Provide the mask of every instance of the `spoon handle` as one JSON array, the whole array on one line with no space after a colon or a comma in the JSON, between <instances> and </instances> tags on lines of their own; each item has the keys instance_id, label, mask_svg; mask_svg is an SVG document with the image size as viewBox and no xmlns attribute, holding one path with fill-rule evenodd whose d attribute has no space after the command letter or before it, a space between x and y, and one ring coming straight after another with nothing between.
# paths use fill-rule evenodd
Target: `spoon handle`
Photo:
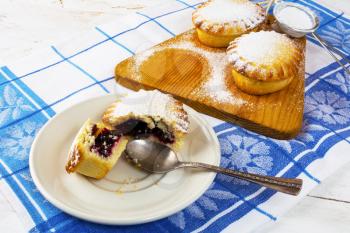
<instances>
[{"instance_id":1,"label":"spoon handle","mask_svg":"<svg viewBox=\"0 0 350 233\"><path fill-rule=\"evenodd\" d=\"M238 178L255 183L268 188L281 192L288 194L294 195L298 195L302 187L303 180L299 179L292 179L275 177L246 173L220 167L202 163L194 162L183 162L178 166L180 167L203 168L213 171L231 176Z\"/></svg>"}]
</instances>

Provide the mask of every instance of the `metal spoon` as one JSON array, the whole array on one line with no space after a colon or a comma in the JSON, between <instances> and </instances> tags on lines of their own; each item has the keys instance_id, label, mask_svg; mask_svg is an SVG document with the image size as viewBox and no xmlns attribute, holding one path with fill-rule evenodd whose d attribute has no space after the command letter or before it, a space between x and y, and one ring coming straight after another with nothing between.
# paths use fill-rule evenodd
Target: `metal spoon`
<instances>
[{"instance_id":1,"label":"metal spoon","mask_svg":"<svg viewBox=\"0 0 350 233\"><path fill-rule=\"evenodd\" d=\"M317 16L313 11L306 7L302 5L296 3L288 2L277 2L274 7L273 14L278 24L280 29L287 34L293 37L298 38L302 37L310 33L321 45L336 62L343 68L346 73L350 75L350 70L346 68L344 64L337 58L335 54L336 54L343 58L346 62L350 64L349 61L345 55L337 49L322 39L316 32L319 26L319 20ZM311 18L314 23L313 27L309 29L293 28L288 22L284 22L280 21L279 16L280 11L288 7L293 7L305 12Z\"/></svg>"},{"instance_id":2,"label":"metal spoon","mask_svg":"<svg viewBox=\"0 0 350 233\"><path fill-rule=\"evenodd\" d=\"M139 139L128 142L125 152L125 157L136 166L153 173L166 173L176 169L189 167L192 168L200 168L224 174L248 181L252 182L271 189L281 192L297 196L301 189L303 183L301 179L291 179L259 175L241 172L228 169L203 163L195 162L183 162L179 161L175 152L170 148L162 144L149 140Z\"/></svg>"}]
</instances>

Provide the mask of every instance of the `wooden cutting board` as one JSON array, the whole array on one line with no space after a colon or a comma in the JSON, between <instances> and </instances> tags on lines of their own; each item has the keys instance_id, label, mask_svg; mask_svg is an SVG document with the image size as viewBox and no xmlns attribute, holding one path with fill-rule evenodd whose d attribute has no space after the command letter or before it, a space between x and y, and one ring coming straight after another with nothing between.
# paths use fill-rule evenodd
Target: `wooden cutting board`
<instances>
[{"instance_id":1,"label":"wooden cutting board","mask_svg":"<svg viewBox=\"0 0 350 233\"><path fill-rule=\"evenodd\" d=\"M215 49L204 46L198 40L194 30L190 30L158 45L123 61L116 66L115 71L116 80L122 85L133 90L146 89L158 89L163 92L171 94L175 97L198 111L223 120L237 124L245 128L270 137L281 139L287 139L295 137L301 129L302 123L304 100L304 75L305 61L302 61L298 77L295 77L288 87L276 93L260 96L249 95L237 89L231 77L230 66L226 59L225 49ZM305 49L305 39L296 39L302 45Z\"/></svg>"}]
</instances>

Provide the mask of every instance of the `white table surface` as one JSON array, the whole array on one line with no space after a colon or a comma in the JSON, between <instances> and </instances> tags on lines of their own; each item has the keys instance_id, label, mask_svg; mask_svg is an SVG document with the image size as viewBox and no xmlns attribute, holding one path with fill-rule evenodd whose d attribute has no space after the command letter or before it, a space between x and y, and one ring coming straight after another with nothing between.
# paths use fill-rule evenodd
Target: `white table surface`
<instances>
[{"instance_id":1,"label":"white table surface","mask_svg":"<svg viewBox=\"0 0 350 233\"><path fill-rule=\"evenodd\" d=\"M139 10L143 8L166 4L167 0L88 0L0 0L0 64L14 61L42 47L48 46L67 39L91 29L95 26L114 19L119 15L125 14ZM291 233L308 232L327 233L331 232L342 233L350 233L350 164L349 163L332 175L316 188L298 204L275 222L253 233ZM0 228L2 233L24 232L24 228L10 205L0 192ZM349 0L318 0L318 2L328 5L335 9L339 9L350 15L350 7Z\"/></svg>"}]
</instances>

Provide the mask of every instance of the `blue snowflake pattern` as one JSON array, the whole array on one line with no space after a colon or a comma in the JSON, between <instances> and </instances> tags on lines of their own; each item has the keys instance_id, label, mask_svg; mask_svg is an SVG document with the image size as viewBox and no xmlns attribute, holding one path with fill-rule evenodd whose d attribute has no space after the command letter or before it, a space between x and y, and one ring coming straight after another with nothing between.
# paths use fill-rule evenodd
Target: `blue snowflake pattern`
<instances>
[{"instance_id":1,"label":"blue snowflake pattern","mask_svg":"<svg viewBox=\"0 0 350 233\"><path fill-rule=\"evenodd\" d=\"M338 21L337 21L335 25L336 26L328 26L324 29L321 32L323 40L324 39L333 46L337 47L337 48L341 49L347 53L350 54L350 29L345 26L342 22Z\"/></svg>"},{"instance_id":2,"label":"blue snowflake pattern","mask_svg":"<svg viewBox=\"0 0 350 233\"><path fill-rule=\"evenodd\" d=\"M345 73L343 74L339 72L339 73L336 74L335 77L335 78L328 77L330 78L325 79L325 81L331 84L336 86L342 90L345 94L349 94L350 92L350 75L349 75Z\"/></svg>"},{"instance_id":3,"label":"blue snowflake pattern","mask_svg":"<svg viewBox=\"0 0 350 233\"><path fill-rule=\"evenodd\" d=\"M28 111L32 111L33 109L31 106L24 103L24 98L17 96L17 94L15 90L8 85L3 89L2 96L4 97L0 99L0 125L4 124L6 122L10 119L16 119L20 117L22 113L23 112Z\"/></svg>"},{"instance_id":4,"label":"blue snowflake pattern","mask_svg":"<svg viewBox=\"0 0 350 233\"><path fill-rule=\"evenodd\" d=\"M41 125L35 122L31 121L25 121L25 122L8 128L5 132L0 139L0 149L1 155L13 158L20 160L24 160L28 158L28 155L33 141L35 136L39 129L40 129Z\"/></svg>"},{"instance_id":5,"label":"blue snowflake pattern","mask_svg":"<svg viewBox=\"0 0 350 233\"><path fill-rule=\"evenodd\" d=\"M221 162L221 166L232 169L256 174L267 175L268 172L272 170L273 164L273 160L271 156L269 156L270 151L270 147L263 142L255 138L246 136L234 135L230 135L225 138L220 139L221 151L223 155ZM231 177L222 175L218 175L218 179L229 182L232 182L238 184L248 185L249 182L241 180Z\"/></svg>"},{"instance_id":6,"label":"blue snowflake pattern","mask_svg":"<svg viewBox=\"0 0 350 233\"><path fill-rule=\"evenodd\" d=\"M340 96L334 92L328 91L316 91L305 97L305 114L332 125L339 124L347 124L350 120L350 101L346 100L346 98Z\"/></svg>"},{"instance_id":7,"label":"blue snowflake pattern","mask_svg":"<svg viewBox=\"0 0 350 233\"><path fill-rule=\"evenodd\" d=\"M271 139L271 141L281 148L286 152L289 154L292 153L292 144L290 143L294 142L299 144L305 147L309 145L310 145L311 142L315 142L315 136L316 132L325 131L328 129L322 126L323 125L314 124L310 124L308 120L306 118L303 122L302 130L301 131L295 139L289 140L285 140Z\"/></svg>"},{"instance_id":8,"label":"blue snowflake pattern","mask_svg":"<svg viewBox=\"0 0 350 233\"><path fill-rule=\"evenodd\" d=\"M227 191L216 189L211 188L215 185L212 184L210 189L203 194L198 200L189 206L184 210L177 213L167 218L173 224L182 230L186 227L186 223L185 212L191 216L197 219L205 220L206 216L205 215L205 211L218 211L219 209L218 205L217 205L216 201L222 201L234 199L238 198L237 196Z\"/></svg>"},{"instance_id":9,"label":"blue snowflake pattern","mask_svg":"<svg viewBox=\"0 0 350 233\"><path fill-rule=\"evenodd\" d=\"M302 128L302 130L296 138L292 140L305 146L306 146L306 143L314 142L315 140L315 132L320 131L324 131L328 129L324 127L321 125L315 124L311 124L307 121L309 120L304 120Z\"/></svg>"}]
</instances>

